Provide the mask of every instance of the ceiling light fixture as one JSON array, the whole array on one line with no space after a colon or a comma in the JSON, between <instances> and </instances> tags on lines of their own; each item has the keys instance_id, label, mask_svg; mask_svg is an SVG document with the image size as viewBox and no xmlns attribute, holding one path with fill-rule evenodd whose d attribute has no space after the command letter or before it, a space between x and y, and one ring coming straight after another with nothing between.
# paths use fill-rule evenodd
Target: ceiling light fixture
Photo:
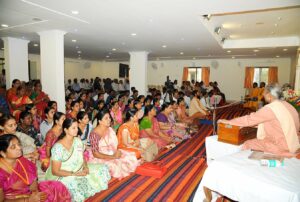
<instances>
[{"instance_id":1,"label":"ceiling light fixture","mask_svg":"<svg viewBox=\"0 0 300 202\"><path fill-rule=\"evenodd\" d=\"M276 27L279 25L276 23L273 25Z\"/></svg>"},{"instance_id":2,"label":"ceiling light fixture","mask_svg":"<svg viewBox=\"0 0 300 202\"><path fill-rule=\"evenodd\" d=\"M79 49L79 46L76 46L76 49Z\"/></svg>"},{"instance_id":3,"label":"ceiling light fixture","mask_svg":"<svg viewBox=\"0 0 300 202\"><path fill-rule=\"evenodd\" d=\"M73 41L74 43L78 41L76 39L72 39L72 43Z\"/></svg>"},{"instance_id":4,"label":"ceiling light fixture","mask_svg":"<svg viewBox=\"0 0 300 202\"><path fill-rule=\"evenodd\" d=\"M260 50L257 49L253 50L253 52L260 52L258 51Z\"/></svg>"},{"instance_id":5,"label":"ceiling light fixture","mask_svg":"<svg viewBox=\"0 0 300 202\"><path fill-rule=\"evenodd\" d=\"M208 15L203 15L203 18L208 21L211 19L211 14L206 14Z\"/></svg>"},{"instance_id":6,"label":"ceiling light fixture","mask_svg":"<svg viewBox=\"0 0 300 202\"><path fill-rule=\"evenodd\" d=\"M107 55L106 58L109 58L111 56Z\"/></svg>"},{"instance_id":7,"label":"ceiling light fixture","mask_svg":"<svg viewBox=\"0 0 300 202\"><path fill-rule=\"evenodd\" d=\"M287 51L289 49L284 48L286 49L283 49L283 51Z\"/></svg>"},{"instance_id":8,"label":"ceiling light fixture","mask_svg":"<svg viewBox=\"0 0 300 202\"><path fill-rule=\"evenodd\" d=\"M221 27L216 27L214 31L215 33L219 35L221 31Z\"/></svg>"},{"instance_id":9,"label":"ceiling light fixture","mask_svg":"<svg viewBox=\"0 0 300 202\"><path fill-rule=\"evenodd\" d=\"M231 50L227 50L227 53L231 53Z\"/></svg>"},{"instance_id":10,"label":"ceiling light fixture","mask_svg":"<svg viewBox=\"0 0 300 202\"><path fill-rule=\"evenodd\" d=\"M131 36L136 36L138 34L135 33L131 33Z\"/></svg>"},{"instance_id":11,"label":"ceiling light fixture","mask_svg":"<svg viewBox=\"0 0 300 202\"><path fill-rule=\"evenodd\" d=\"M180 55L183 55L184 53L185 52L180 52Z\"/></svg>"},{"instance_id":12,"label":"ceiling light fixture","mask_svg":"<svg viewBox=\"0 0 300 202\"><path fill-rule=\"evenodd\" d=\"M37 45L39 44L34 44L35 47L39 46Z\"/></svg>"},{"instance_id":13,"label":"ceiling light fixture","mask_svg":"<svg viewBox=\"0 0 300 202\"><path fill-rule=\"evenodd\" d=\"M79 54L83 52L79 51L77 51L78 54L79 52Z\"/></svg>"},{"instance_id":14,"label":"ceiling light fixture","mask_svg":"<svg viewBox=\"0 0 300 202\"><path fill-rule=\"evenodd\" d=\"M118 49L114 48L113 47L112 51L116 51Z\"/></svg>"},{"instance_id":15,"label":"ceiling light fixture","mask_svg":"<svg viewBox=\"0 0 300 202\"><path fill-rule=\"evenodd\" d=\"M232 56L232 59L235 59L235 56Z\"/></svg>"},{"instance_id":16,"label":"ceiling light fixture","mask_svg":"<svg viewBox=\"0 0 300 202\"><path fill-rule=\"evenodd\" d=\"M166 48L167 46L166 45L162 45L162 48Z\"/></svg>"},{"instance_id":17,"label":"ceiling light fixture","mask_svg":"<svg viewBox=\"0 0 300 202\"><path fill-rule=\"evenodd\" d=\"M79 12L75 10L71 11L71 13L75 15L79 14Z\"/></svg>"},{"instance_id":18,"label":"ceiling light fixture","mask_svg":"<svg viewBox=\"0 0 300 202\"><path fill-rule=\"evenodd\" d=\"M193 60L197 59L195 58L197 57L193 57Z\"/></svg>"},{"instance_id":19,"label":"ceiling light fixture","mask_svg":"<svg viewBox=\"0 0 300 202\"><path fill-rule=\"evenodd\" d=\"M3 27L7 28L9 26L6 24L1 24L1 27Z\"/></svg>"},{"instance_id":20,"label":"ceiling light fixture","mask_svg":"<svg viewBox=\"0 0 300 202\"><path fill-rule=\"evenodd\" d=\"M281 56L277 55L276 58L279 58Z\"/></svg>"}]
</instances>

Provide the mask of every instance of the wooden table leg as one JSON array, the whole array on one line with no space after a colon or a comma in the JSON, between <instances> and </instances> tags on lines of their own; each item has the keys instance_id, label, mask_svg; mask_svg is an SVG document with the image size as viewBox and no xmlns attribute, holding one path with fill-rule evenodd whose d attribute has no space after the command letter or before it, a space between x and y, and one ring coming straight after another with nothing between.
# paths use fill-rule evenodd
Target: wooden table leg
<instances>
[{"instance_id":1,"label":"wooden table leg","mask_svg":"<svg viewBox=\"0 0 300 202\"><path fill-rule=\"evenodd\" d=\"M204 202L211 202L212 200L212 191L208 188L204 186L203 188L205 195L206 199L205 197Z\"/></svg>"}]
</instances>

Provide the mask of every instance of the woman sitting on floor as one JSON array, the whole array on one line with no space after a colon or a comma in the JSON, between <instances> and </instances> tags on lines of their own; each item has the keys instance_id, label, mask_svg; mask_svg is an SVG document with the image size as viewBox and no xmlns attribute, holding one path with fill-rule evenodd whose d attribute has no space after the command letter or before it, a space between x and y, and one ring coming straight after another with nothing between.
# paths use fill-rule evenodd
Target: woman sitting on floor
<instances>
[{"instance_id":1,"label":"woman sitting on floor","mask_svg":"<svg viewBox=\"0 0 300 202\"><path fill-rule=\"evenodd\" d=\"M78 127L78 135L85 145L89 145L89 137L91 132L93 128L91 122L90 124L89 118L87 112L80 111L77 115Z\"/></svg>"},{"instance_id":2,"label":"woman sitting on floor","mask_svg":"<svg viewBox=\"0 0 300 202\"><path fill-rule=\"evenodd\" d=\"M27 112L28 111L24 111L20 113L20 118L19 123L16 130L19 132L23 133L29 136L34 139L34 142L36 146L41 146L41 144L42 140L40 135L34 127L32 123L32 117L31 113Z\"/></svg>"},{"instance_id":3,"label":"woman sitting on floor","mask_svg":"<svg viewBox=\"0 0 300 202\"><path fill-rule=\"evenodd\" d=\"M170 115L173 111L172 105L170 105L170 103L164 103L162 106L161 111L156 117L159 123L160 130L169 135L173 140L180 141L186 138L185 135L185 131L182 131L180 127L179 129L174 123L170 122L169 117Z\"/></svg>"},{"instance_id":4,"label":"woman sitting on floor","mask_svg":"<svg viewBox=\"0 0 300 202\"><path fill-rule=\"evenodd\" d=\"M96 164L88 165L84 159L83 155L84 149L84 145L81 140L77 137L78 129L78 124L75 120L71 119L66 119L63 123L63 130L62 134L58 138L58 140L52 148L51 151L51 162L50 166L47 170L45 178L48 180L54 180L61 181L68 189L71 194L72 201L79 202L83 202L87 198L102 190L107 189L110 178L109 172L107 166L100 164Z\"/></svg>"},{"instance_id":5,"label":"woman sitting on floor","mask_svg":"<svg viewBox=\"0 0 300 202\"><path fill-rule=\"evenodd\" d=\"M47 107L46 107L44 111L44 113L46 117L40 125L40 131L43 144L44 143L47 132L51 129L54 123L53 119L54 113L55 115L55 110L53 108Z\"/></svg>"},{"instance_id":6,"label":"woman sitting on floor","mask_svg":"<svg viewBox=\"0 0 300 202\"><path fill-rule=\"evenodd\" d=\"M80 111L80 106L78 101L72 101L71 106L71 111L66 114L66 118L71 118L76 120L78 112Z\"/></svg>"},{"instance_id":7,"label":"woman sitting on floor","mask_svg":"<svg viewBox=\"0 0 300 202\"><path fill-rule=\"evenodd\" d=\"M186 107L185 102L183 97L179 97L177 101L178 106L176 110L177 117L179 121L187 124L191 124L193 121L188 115L186 111Z\"/></svg>"},{"instance_id":8,"label":"woman sitting on floor","mask_svg":"<svg viewBox=\"0 0 300 202\"><path fill-rule=\"evenodd\" d=\"M119 127L123 122L122 112L117 101L113 101L111 104L110 110L110 114L112 119L112 125L113 123L112 128L116 131L117 131Z\"/></svg>"},{"instance_id":9,"label":"woman sitting on floor","mask_svg":"<svg viewBox=\"0 0 300 202\"><path fill-rule=\"evenodd\" d=\"M16 95L13 95L12 98L10 105L11 105L11 113L18 121L20 113L25 110L25 106L28 104L31 104L32 102L28 96L26 95L25 94L25 87L21 86L20 86L17 88Z\"/></svg>"},{"instance_id":10,"label":"woman sitting on floor","mask_svg":"<svg viewBox=\"0 0 300 202\"><path fill-rule=\"evenodd\" d=\"M201 95L199 91L196 90L192 92L193 97L190 103L189 113L189 117L192 119L202 119L206 118L209 114L208 108L207 110L202 104L200 100L200 97Z\"/></svg>"},{"instance_id":11,"label":"woman sitting on floor","mask_svg":"<svg viewBox=\"0 0 300 202\"><path fill-rule=\"evenodd\" d=\"M133 109L126 112L125 123L121 125L118 131L118 139L119 143L118 148L124 150L135 152L137 158L143 157L142 158L143 160L148 161L152 161L156 156L158 152L158 148L155 142L153 141L149 138L140 138L139 132L138 117L138 111L135 109Z\"/></svg>"},{"instance_id":12,"label":"woman sitting on floor","mask_svg":"<svg viewBox=\"0 0 300 202\"><path fill-rule=\"evenodd\" d=\"M159 124L156 118L155 119L156 113L156 109L153 104L145 107L145 111L144 116L140 123L140 137L143 138L149 138L151 139L158 145L159 149L160 149L166 146L171 143L172 143L172 138L162 132L159 127Z\"/></svg>"},{"instance_id":13,"label":"woman sitting on floor","mask_svg":"<svg viewBox=\"0 0 300 202\"><path fill-rule=\"evenodd\" d=\"M37 170L35 164L23 157L22 156L22 148L21 144L19 140L15 135L10 134L7 134L0 136L0 201L14 201L37 202L44 201L51 202L72 201L69 193L65 186L61 183L56 181L44 181L37 184Z\"/></svg>"},{"instance_id":14,"label":"woman sitting on floor","mask_svg":"<svg viewBox=\"0 0 300 202\"><path fill-rule=\"evenodd\" d=\"M42 146L39 150L41 165L41 169L45 172L49 166L50 163L51 149L55 143L56 143L57 139L62 132L62 125L65 119L66 119L65 114L64 114L60 112L56 112L54 115L54 126L47 132L44 144Z\"/></svg>"},{"instance_id":15,"label":"woman sitting on floor","mask_svg":"<svg viewBox=\"0 0 300 202\"><path fill-rule=\"evenodd\" d=\"M0 122L1 130L2 130L0 135L7 134L13 134L17 136L20 141L22 145L23 156L34 162L38 159L38 153L36 149L36 145L34 143L34 139L27 135L23 133L19 132L16 131L17 126L16 121L14 117L10 115L5 115L0 118Z\"/></svg>"},{"instance_id":16,"label":"woman sitting on floor","mask_svg":"<svg viewBox=\"0 0 300 202\"><path fill-rule=\"evenodd\" d=\"M94 163L103 163L108 165L110 172L111 176L121 179L131 174L130 173L134 172L139 163L134 153L123 150L118 149L118 140L115 132L111 127L111 119L108 110L104 110L99 112L97 116L98 124L96 128L91 132L90 136L91 150L89 156L89 162Z\"/></svg>"}]
</instances>

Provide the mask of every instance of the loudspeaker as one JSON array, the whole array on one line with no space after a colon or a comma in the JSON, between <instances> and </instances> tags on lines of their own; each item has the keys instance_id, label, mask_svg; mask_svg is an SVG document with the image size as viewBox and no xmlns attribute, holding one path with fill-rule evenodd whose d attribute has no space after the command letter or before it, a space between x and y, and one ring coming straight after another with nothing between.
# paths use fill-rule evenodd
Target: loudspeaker
<instances>
[{"instance_id":1,"label":"loudspeaker","mask_svg":"<svg viewBox=\"0 0 300 202\"><path fill-rule=\"evenodd\" d=\"M119 77L122 78L126 78L124 77L128 78L129 72L129 65L120 63L119 66Z\"/></svg>"}]
</instances>

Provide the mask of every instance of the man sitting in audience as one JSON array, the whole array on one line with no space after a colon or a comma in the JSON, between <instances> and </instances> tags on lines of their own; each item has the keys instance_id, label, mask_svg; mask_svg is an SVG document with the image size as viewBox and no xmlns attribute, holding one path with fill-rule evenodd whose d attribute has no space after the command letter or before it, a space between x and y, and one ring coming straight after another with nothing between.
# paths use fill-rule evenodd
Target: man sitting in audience
<instances>
[{"instance_id":1,"label":"man sitting in audience","mask_svg":"<svg viewBox=\"0 0 300 202\"><path fill-rule=\"evenodd\" d=\"M236 118L232 120L219 120L219 122L227 124L241 126L241 127L254 126L258 125L257 138L250 140L246 141L243 146L243 149L249 149L262 151L282 156L288 157L292 157L296 155L300 151L300 147L298 134L299 128L299 117L297 112L293 106L288 103L284 101L280 100L282 93L281 89L279 85L273 84L275 85L268 85L265 89L263 95L266 102L269 103L262 108L258 111L242 117Z\"/></svg>"}]
</instances>

